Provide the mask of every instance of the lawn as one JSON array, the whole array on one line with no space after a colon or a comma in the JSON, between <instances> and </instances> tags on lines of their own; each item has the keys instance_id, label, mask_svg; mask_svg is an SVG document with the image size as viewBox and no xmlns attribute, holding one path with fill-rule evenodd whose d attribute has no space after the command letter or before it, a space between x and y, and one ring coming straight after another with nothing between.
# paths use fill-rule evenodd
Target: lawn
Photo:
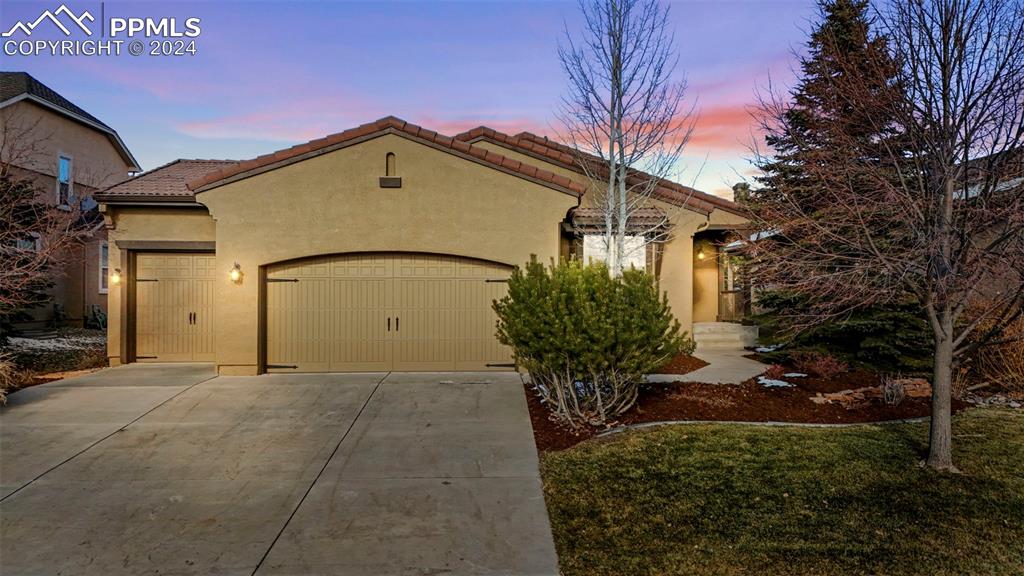
<instances>
[{"instance_id":1,"label":"lawn","mask_svg":"<svg viewBox=\"0 0 1024 576\"><path fill-rule=\"evenodd\" d=\"M868 426L841 429L781 428L723 425L682 425L635 432L590 441L568 450L542 455L546 498L562 569L566 576L672 574L684 575L779 574L806 575L871 574L883 575L1024 574L1024 416L1022 412L975 409L955 417L955 459L963 474L938 474L917 466L926 448L927 424Z\"/></svg>"}]
</instances>

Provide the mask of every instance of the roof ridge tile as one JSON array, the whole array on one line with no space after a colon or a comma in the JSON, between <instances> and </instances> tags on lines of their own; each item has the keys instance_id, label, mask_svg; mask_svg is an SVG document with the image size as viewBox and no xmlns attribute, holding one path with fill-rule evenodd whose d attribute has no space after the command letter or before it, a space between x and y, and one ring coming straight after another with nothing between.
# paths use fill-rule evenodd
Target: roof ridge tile
<instances>
[{"instance_id":1,"label":"roof ridge tile","mask_svg":"<svg viewBox=\"0 0 1024 576\"><path fill-rule=\"evenodd\" d=\"M579 195L585 190L582 186L568 179L556 178L554 174L549 172L538 173L535 169L528 170L529 165L508 159L499 153L474 146L457 136L453 138L408 122L394 116L387 116L378 120L321 138L253 158L192 179L186 182L188 189L195 191L208 187L226 179L281 162L327 147L388 130L393 130L412 138L417 139L477 158L495 167L540 180L545 184ZM491 128L481 127L479 129L494 132Z\"/></svg>"}]
</instances>

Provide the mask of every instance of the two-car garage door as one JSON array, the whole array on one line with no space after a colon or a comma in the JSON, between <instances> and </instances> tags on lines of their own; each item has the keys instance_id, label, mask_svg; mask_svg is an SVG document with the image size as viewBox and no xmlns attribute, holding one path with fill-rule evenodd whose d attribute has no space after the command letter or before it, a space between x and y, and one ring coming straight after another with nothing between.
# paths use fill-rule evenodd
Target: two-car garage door
<instances>
[{"instance_id":1,"label":"two-car garage door","mask_svg":"<svg viewBox=\"0 0 1024 576\"><path fill-rule=\"evenodd\" d=\"M394 253L321 257L271 267L266 276L266 361L267 371L331 372L352 371L433 371L506 369L512 362L509 350L497 342L492 301L505 295L509 270L506 266L452 256Z\"/></svg>"}]
</instances>

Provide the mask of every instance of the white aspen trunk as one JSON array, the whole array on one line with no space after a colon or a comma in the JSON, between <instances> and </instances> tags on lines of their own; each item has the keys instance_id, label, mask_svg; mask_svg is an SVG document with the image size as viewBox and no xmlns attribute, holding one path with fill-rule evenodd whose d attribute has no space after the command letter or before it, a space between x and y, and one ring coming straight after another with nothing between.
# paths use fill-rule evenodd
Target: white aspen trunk
<instances>
[{"instance_id":1,"label":"white aspen trunk","mask_svg":"<svg viewBox=\"0 0 1024 576\"><path fill-rule=\"evenodd\" d=\"M625 251L626 229L628 218L627 188L625 179L627 170L624 164L624 159L620 159L619 167L618 190L618 218L616 234L617 270L617 275L621 275L624 270L627 259Z\"/></svg>"},{"instance_id":2,"label":"white aspen trunk","mask_svg":"<svg viewBox=\"0 0 1024 576\"><path fill-rule=\"evenodd\" d=\"M610 99L609 106L608 180L608 187L606 193L605 219L606 223L605 235L606 261L610 273L614 274L618 266L618 255L615 249L614 241L616 205L616 191L615 184L617 169L617 160L621 144L620 139L621 119L617 114L620 104L621 92L621 62L619 50L621 38L616 35L619 30L619 17L617 4L613 1L610 6L608 30L611 54L611 79L609 95Z\"/></svg>"},{"instance_id":3,"label":"white aspen trunk","mask_svg":"<svg viewBox=\"0 0 1024 576\"><path fill-rule=\"evenodd\" d=\"M614 21L610 29L612 33L611 88L612 100L610 110L614 127L612 138L615 142L610 160L609 181L609 206L615 222L614 235L614 247L609 243L608 252L612 255L609 268L614 276L620 276L625 262L624 243L625 219L626 205L620 193L625 184L622 176L626 171L623 128L624 115L622 75L623 71L622 51L624 39L622 35L623 16L619 4L613 1L612 6Z\"/></svg>"},{"instance_id":4,"label":"white aspen trunk","mask_svg":"<svg viewBox=\"0 0 1024 576\"><path fill-rule=\"evenodd\" d=\"M616 192L615 187L616 165L616 146L617 142L615 117L610 119L609 158L608 184L606 193L604 214L605 218L605 237L604 241L606 254L606 263L610 271L614 272L616 265L614 237L614 221Z\"/></svg>"}]
</instances>

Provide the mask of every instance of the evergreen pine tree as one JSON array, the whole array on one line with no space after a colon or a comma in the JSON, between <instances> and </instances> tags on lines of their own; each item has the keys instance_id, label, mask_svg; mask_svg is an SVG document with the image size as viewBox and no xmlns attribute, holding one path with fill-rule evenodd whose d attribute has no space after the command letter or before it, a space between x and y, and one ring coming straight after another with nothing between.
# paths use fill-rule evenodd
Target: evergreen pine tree
<instances>
[{"instance_id":1,"label":"evergreen pine tree","mask_svg":"<svg viewBox=\"0 0 1024 576\"><path fill-rule=\"evenodd\" d=\"M807 55L801 62L801 78L791 93L792 104L786 111L784 123L771 129L765 140L774 154L757 165L764 174L757 179L762 187L753 191L747 205L751 210L770 209L773 203L789 202L811 215L828 208L828 187L808 176L804 167L842 154L878 164L879 173L889 172L896 179L896 170L882 159L891 157L886 147L899 149L901 136L896 122L878 118L883 106L872 107L845 101L835 88L845 74L864 79L879 78L871 93L882 100L886 91L900 89L895 80L897 66L889 59L886 37L872 34L868 0L822 0L819 4L820 23L809 39ZM930 344L930 329L915 306L896 305L874 306L852 310L847 318L792 334L789 329L807 314L807 299L800 294L769 292L760 294L758 321L775 340L791 340L787 352L814 348L836 354L885 370L926 370ZM799 241L799 230L787 230L787 241ZM831 134L842 134L841 140Z\"/></svg>"}]
</instances>

